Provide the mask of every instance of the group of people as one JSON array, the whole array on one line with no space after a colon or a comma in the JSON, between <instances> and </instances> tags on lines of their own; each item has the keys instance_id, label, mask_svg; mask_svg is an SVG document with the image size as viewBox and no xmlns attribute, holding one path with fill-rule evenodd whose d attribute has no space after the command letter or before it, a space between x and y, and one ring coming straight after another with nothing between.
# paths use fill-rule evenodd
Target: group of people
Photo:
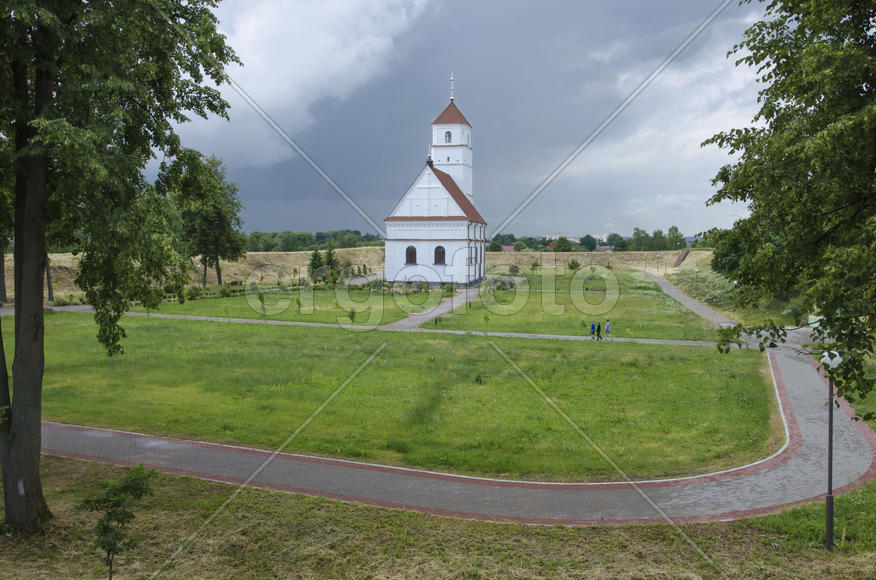
<instances>
[{"instance_id":1,"label":"group of people","mask_svg":"<svg viewBox=\"0 0 876 580\"><path fill-rule=\"evenodd\" d=\"M590 332L591 339L599 340L603 340L602 333L603 326L602 326L601 322L591 321ZM604 327L605 333L605 338L610 340L611 336L611 324L609 319L606 319Z\"/></svg>"}]
</instances>

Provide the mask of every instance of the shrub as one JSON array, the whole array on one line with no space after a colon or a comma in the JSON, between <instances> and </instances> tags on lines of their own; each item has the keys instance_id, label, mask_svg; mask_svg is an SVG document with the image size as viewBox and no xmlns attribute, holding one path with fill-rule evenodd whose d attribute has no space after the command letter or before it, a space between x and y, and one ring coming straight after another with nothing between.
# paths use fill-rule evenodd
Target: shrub
<instances>
[{"instance_id":1,"label":"shrub","mask_svg":"<svg viewBox=\"0 0 876 580\"><path fill-rule=\"evenodd\" d=\"M516 275L520 273L520 267L515 264L516 265L511 265L509 269L509 273L512 275Z\"/></svg>"},{"instance_id":2,"label":"shrub","mask_svg":"<svg viewBox=\"0 0 876 580\"><path fill-rule=\"evenodd\" d=\"M135 548L140 539L127 533L126 527L136 516L129 508L133 502L155 492L149 481L157 472L153 470L146 470L141 464L129 470L127 474L114 481L100 481L102 491L83 500L76 508L76 514L83 511L98 512L102 514L93 529L94 537L93 545L105 553L105 563L108 567L109 579L113 577L114 557L121 552Z\"/></svg>"},{"instance_id":3,"label":"shrub","mask_svg":"<svg viewBox=\"0 0 876 580\"><path fill-rule=\"evenodd\" d=\"M229 285L225 284L223 284L219 289L219 293L221 297L226 298L231 296L232 295L232 291Z\"/></svg>"},{"instance_id":4,"label":"shrub","mask_svg":"<svg viewBox=\"0 0 876 580\"><path fill-rule=\"evenodd\" d=\"M187 288L185 293L186 299L191 300L197 300L201 293L201 288L197 286L191 286Z\"/></svg>"}]
</instances>

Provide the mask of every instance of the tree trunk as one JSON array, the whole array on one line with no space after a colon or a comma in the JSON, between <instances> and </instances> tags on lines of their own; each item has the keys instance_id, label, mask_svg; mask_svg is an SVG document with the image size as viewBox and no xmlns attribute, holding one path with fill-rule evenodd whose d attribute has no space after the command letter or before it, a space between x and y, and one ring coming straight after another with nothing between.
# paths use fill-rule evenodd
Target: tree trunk
<instances>
[{"instance_id":1,"label":"tree trunk","mask_svg":"<svg viewBox=\"0 0 876 580\"><path fill-rule=\"evenodd\" d=\"M15 302L15 350L12 371L14 389L9 430L3 434L0 454L3 476L6 522L23 531L32 530L51 517L43 495L39 471L41 440L41 397L44 361L43 281L46 269L45 224L45 203L47 196L48 161L44 158L31 158L24 161L27 171L24 187L16 187Z\"/></svg>"},{"instance_id":2,"label":"tree trunk","mask_svg":"<svg viewBox=\"0 0 876 580\"><path fill-rule=\"evenodd\" d=\"M53 292L53 288L50 271L50 264L47 258L45 269L46 283L47 287L48 301L54 301Z\"/></svg>"},{"instance_id":3,"label":"tree trunk","mask_svg":"<svg viewBox=\"0 0 876 580\"><path fill-rule=\"evenodd\" d=\"M6 361L2 330L2 325L0 325L0 433L8 433L11 406L9 384L8 369Z\"/></svg>"},{"instance_id":4,"label":"tree trunk","mask_svg":"<svg viewBox=\"0 0 876 580\"><path fill-rule=\"evenodd\" d=\"M1 246L0 249L0 303L5 303L8 301L6 289L5 264L5 246L6 242L5 239L0 241ZM4 369L6 368L4 364Z\"/></svg>"},{"instance_id":5,"label":"tree trunk","mask_svg":"<svg viewBox=\"0 0 876 580\"><path fill-rule=\"evenodd\" d=\"M40 477L41 419L41 397L44 362L43 284L46 264L46 219L45 208L48 196L49 160L44 154L32 153L18 158L15 165L15 237L14 260L15 284L15 350L12 367L13 391L10 420L0 432L0 462L3 478L6 523L22 531L38 529L51 515L43 495ZM20 112L15 121L15 151L21 151L29 145L35 133L28 122L43 113L51 99L54 74L52 67L56 40L47 29L37 28L33 41L46 54L38 62L30 82L28 78L28 63L18 54L12 57L13 100L22 105L30 102L29 87L33 94L33 111Z\"/></svg>"},{"instance_id":6,"label":"tree trunk","mask_svg":"<svg viewBox=\"0 0 876 580\"><path fill-rule=\"evenodd\" d=\"M217 256L216 260L216 264L217 280L218 285L221 286L222 284L221 271L220 266L219 259Z\"/></svg>"},{"instance_id":7,"label":"tree trunk","mask_svg":"<svg viewBox=\"0 0 876 580\"><path fill-rule=\"evenodd\" d=\"M203 269L202 286L205 290L207 286L207 273L208 267L206 263L207 262L203 262Z\"/></svg>"}]
</instances>

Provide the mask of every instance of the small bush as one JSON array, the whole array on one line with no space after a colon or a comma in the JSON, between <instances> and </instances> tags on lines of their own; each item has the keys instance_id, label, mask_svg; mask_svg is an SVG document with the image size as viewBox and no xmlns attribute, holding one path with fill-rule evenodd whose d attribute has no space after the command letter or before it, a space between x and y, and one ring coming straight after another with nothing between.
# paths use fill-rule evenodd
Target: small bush
<instances>
[{"instance_id":1,"label":"small bush","mask_svg":"<svg viewBox=\"0 0 876 580\"><path fill-rule=\"evenodd\" d=\"M219 293L221 297L226 298L231 296L232 295L232 291L229 285L225 284L223 284L219 289Z\"/></svg>"},{"instance_id":2,"label":"small bush","mask_svg":"<svg viewBox=\"0 0 876 580\"><path fill-rule=\"evenodd\" d=\"M197 300L201 294L201 288L197 286L191 286L186 289L185 296L187 300Z\"/></svg>"},{"instance_id":3,"label":"small bush","mask_svg":"<svg viewBox=\"0 0 876 580\"><path fill-rule=\"evenodd\" d=\"M509 269L509 273L512 275L518 275L520 272L520 267L515 264L516 265L511 265Z\"/></svg>"}]
</instances>

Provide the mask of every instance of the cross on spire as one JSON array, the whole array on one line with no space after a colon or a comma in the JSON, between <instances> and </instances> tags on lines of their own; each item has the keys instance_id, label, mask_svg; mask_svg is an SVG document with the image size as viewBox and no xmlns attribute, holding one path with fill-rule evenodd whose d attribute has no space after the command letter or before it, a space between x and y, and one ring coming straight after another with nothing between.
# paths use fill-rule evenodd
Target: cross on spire
<instances>
[{"instance_id":1,"label":"cross on spire","mask_svg":"<svg viewBox=\"0 0 876 580\"><path fill-rule=\"evenodd\" d=\"M450 78L450 101L453 102L454 100L454 78L453 73L451 73Z\"/></svg>"}]
</instances>

